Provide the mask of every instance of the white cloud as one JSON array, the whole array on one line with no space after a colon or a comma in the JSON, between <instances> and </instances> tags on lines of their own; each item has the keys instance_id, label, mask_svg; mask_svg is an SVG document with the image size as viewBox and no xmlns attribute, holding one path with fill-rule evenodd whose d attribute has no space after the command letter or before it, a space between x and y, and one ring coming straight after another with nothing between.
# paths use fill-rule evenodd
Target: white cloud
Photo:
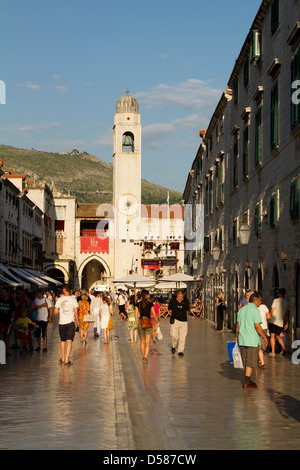
<instances>
[{"instance_id":1,"label":"white cloud","mask_svg":"<svg viewBox=\"0 0 300 470\"><path fill-rule=\"evenodd\" d=\"M54 87L54 90L58 92L63 94L68 92L68 87L64 86L60 85L62 86L58 86Z\"/></svg>"},{"instance_id":2,"label":"white cloud","mask_svg":"<svg viewBox=\"0 0 300 470\"><path fill-rule=\"evenodd\" d=\"M24 87L31 90L36 90L41 89L41 86L38 84L30 82L26 82L22 84L18 83L17 86L22 88L23 87Z\"/></svg>"},{"instance_id":3,"label":"white cloud","mask_svg":"<svg viewBox=\"0 0 300 470\"><path fill-rule=\"evenodd\" d=\"M100 144L101 146L112 147L113 143L113 134L112 130L110 130L106 132L106 134L101 135L94 143L95 145L99 145Z\"/></svg>"},{"instance_id":4,"label":"white cloud","mask_svg":"<svg viewBox=\"0 0 300 470\"><path fill-rule=\"evenodd\" d=\"M168 123L158 123L147 125L143 128L143 145L148 148L155 148L162 147L163 143L167 139L173 139L177 147L188 146L194 146L199 137L199 129L207 124L207 120L200 115L196 114L192 114L181 118L175 119Z\"/></svg>"},{"instance_id":5,"label":"white cloud","mask_svg":"<svg viewBox=\"0 0 300 470\"><path fill-rule=\"evenodd\" d=\"M222 93L222 90L212 88L207 82L196 79L189 79L185 82L183 82L176 85L170 85L160 84L148 92L143 92L143 91L135 93L135 96L141 104L145 104L149 108L167 108L177 106L189 111L194 110L200 111L212 108L220 97Z\"/></svg>"},{"instance_id":6,"label":"white cloud","mask_svg":"<svg viewBox=\"0 0 300 470\"><path fill-rule=\"evenodd\" d=\"M39 133L50 130L50 129L55 128L61 127L61 124L57 123L32 123L30 124L20 124L12 125L5 127L1 129L1 133L5 134L22 135L22 136L32 134Z\"/></svg>"}]
</instances>

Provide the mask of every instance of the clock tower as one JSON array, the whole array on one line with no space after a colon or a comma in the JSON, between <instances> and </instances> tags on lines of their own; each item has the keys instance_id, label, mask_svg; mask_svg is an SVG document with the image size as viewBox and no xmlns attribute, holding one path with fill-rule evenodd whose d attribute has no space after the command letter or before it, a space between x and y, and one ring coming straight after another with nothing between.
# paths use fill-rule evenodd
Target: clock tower
<instances>
[{"instance_id":1,"label":"clock tower","mask_svg":"<svg viewBox=\"0 0 300 470\"><path fill-rule=\"evenodd\" d=\"M114 275L115 279L128 275L132 271L139 267L140 259L140 254L139 245L133 242L140 239L141 219L141 126L139 110L139 106L137 100L126 92L126 95L122 97L117 101L116 108L116 112L114 116L113 139L113 196L114 218L115 246L114 255Z\"/></svg>"}]
</instances>

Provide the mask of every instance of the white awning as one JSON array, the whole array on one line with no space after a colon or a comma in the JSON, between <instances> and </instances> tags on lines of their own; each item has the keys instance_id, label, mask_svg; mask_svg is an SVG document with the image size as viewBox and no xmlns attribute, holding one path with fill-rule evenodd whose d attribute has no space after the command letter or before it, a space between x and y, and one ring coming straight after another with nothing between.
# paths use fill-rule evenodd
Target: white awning
<instances>
[{"instance_id":1,"label":"white awning","mask_svg":"<svg viewBox=\"0 0 300 470\"><path fill-rule=\"evenodd\" d=\"M40 278L46 282L48 281L49 282L58 285L64 285L59 281L55 280L55 279L50 277L45 274L38 271L36 271L30 268L26 268L26 271L37 277Z\"/></svg>"},{"instance_id":2,"label":"white awning","mask_svg":"<svg viewBox=\"0 0 300 470\"><path fill-rule=\"evenodd\" d=\"M14 271L17 275L22 277L31 283L35 284L42 288L44 288L48 287L48 283L39 279L35 276L32 275L28 272L21 268L17 268L11 267L9 268Z\"/></svg>"},{"instance_id":3,"label":"white awning","mask_svg":"<svg viewBox=\"0 0 300 470\"><path fill-rule=\"evenodd\" d=\"M0 269L4 272L2 273L6 274L11 277L13 281L14 281L25 288L30 288L30 284L28 282L24 282L24 280L22 280L17 277L12 273L10 272L8 268L7 268L2 264L0 264Z\"/></svg>"},{"instance_id":4,"label":"white awning","mask_svg":"<svg viewBox=\"0 0 300 470\"><path fill-rule=\"evenodd\" d=\"M0 281L4 282L4 283L9 285L13 287L16 287L24 285L19 283L18 283L7 278L6 278L0 274Z\"/></svg>"}]
</instances>

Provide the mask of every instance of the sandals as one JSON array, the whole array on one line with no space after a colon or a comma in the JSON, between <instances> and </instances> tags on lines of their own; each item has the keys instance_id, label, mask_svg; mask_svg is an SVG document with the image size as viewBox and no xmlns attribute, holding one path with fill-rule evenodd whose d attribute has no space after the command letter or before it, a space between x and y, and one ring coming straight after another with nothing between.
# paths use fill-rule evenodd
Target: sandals
<instances>
[{"instance_id":1,"label":"sandals","mask_svg":"<svg viewBox=\"0 0 300 470\"><path fill-rule=\"evenodd\" d=\"M59 363L67 365L72 365L73 363L73 362L69 360L68 362L64 362L61 357L59 360Z\"/></svg>"}]
</instances>

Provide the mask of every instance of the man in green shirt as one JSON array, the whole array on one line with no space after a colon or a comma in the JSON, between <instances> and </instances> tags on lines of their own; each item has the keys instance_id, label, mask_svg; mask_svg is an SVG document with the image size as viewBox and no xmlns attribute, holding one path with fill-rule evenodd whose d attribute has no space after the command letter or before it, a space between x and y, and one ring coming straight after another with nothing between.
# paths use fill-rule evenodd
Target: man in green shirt
<instances>
[{"instance_id":1,"label":"man in green shirt","mask_svg":"<svg viewBox=\"0 0 300 470\"><path fill-rule=\"evenodd\" d=\"M253 368L257 366L259 346L261 343L261 337L267 346L268 341L265 334L261 327L262 319L258 308L262 302L261 297L256 291L249 297L249 303L240 309L237 316L236 335L236 340L239 345L243 362L245 369L245 380L243 384L243 388L255 388L257 387L256 383L251 381L251 376Z\"/></svg>"}]
</instances>

